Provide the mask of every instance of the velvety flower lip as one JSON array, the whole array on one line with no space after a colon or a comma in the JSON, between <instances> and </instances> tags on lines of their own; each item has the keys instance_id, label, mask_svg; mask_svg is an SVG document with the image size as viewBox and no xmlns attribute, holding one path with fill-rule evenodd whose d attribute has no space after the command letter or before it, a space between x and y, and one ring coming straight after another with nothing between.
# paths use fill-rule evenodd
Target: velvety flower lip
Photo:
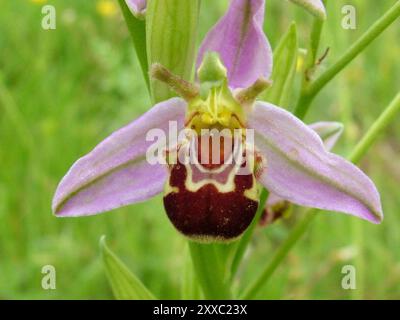
<instances>
[{"instance_id":1,"label":"velvety flower lip","mask_svg":"<svg viewBox=\"0 0 400 320\"><path fill-rule=\"evenodd\" d=\"M199 51L197 63L198 68L203 60L204 54L208 51L219 52L222 61L228 70L228 78L230 87L234 89L248 87L261 77L269 78L272 68L272 53L270 45L263 31L265 0L232 0L229 8L227 12L209 32L203 42Z\"/></svg>"},{"instance_id":2,"label":"velvety flower lip","mask_svg":"<svg viewBox=\"0 0 400 320\"><path fill-rule=\"evenodd\" d=\"M90 153L77 161L62 180L57 189L52 203L53 212L58 216L73 216L90 215L149 199L163 190L167 174L166 168L161 165L151 165L146 160L146 152L152 143L146 140L146 133L153 128L159 128L165 132L169 131L169 121L177 121L178 130L183 128L187 105L185 101L179 98L173 98L156 105L141 117L114 133L102 142Z\"/></svg>"},{"instance_id":3,"label":"velvety flower lip","mask_svg":"<svg viewBox=\"0 0 400 320\"><path fill-rule=\"evenodd\" d=\"M260 175L259 180L266 188L277 195L294 203L303 206L348 213L375 223L379 223L383 217L379 193L371 180L357 167L348 161L326 150L321 139L318 134L289 112L268 103L256 102L248 115L248 127L255 129L255 144L266 160L266 167Z\"/></svg>"},{"instance_id":4,"label":"velvety flower lip","mask_svg":"<svg viewBox=\"0 0 400 320\"><path fill-rule=\"evenodd\" d=\"M147 0L125 0L126 3L128 7L134 16L141 18L145 16L146 9L147 7Z\"/></svg>"}]
</instances>

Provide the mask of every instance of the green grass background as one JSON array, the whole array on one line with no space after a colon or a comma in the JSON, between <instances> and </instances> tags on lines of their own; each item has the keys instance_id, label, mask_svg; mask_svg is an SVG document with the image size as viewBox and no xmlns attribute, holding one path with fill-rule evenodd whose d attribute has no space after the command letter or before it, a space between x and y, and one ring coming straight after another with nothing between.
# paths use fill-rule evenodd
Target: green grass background
<instances>
[{"instance_id":1,"label":"green grass background","mask_svg":"<svg viewBox=\"0 0 400 320\"><path fill-rule=\"evenodd\" d=\"M89 151L107 135L147 110L151 105L127 30L120 15L106 17L99 14L94 0L49 0L57 9L57 30L45 31L41 28L41 6L26 0L0 0L0 299L89 299L112 298L100 257L98 244L100 236L105 234L111 247L155 294L163 298L179 298L180 283L185 256L185 241L172 227L163 210L161 196L147 202L93 217L70 219L58 219L51 214L50 204L57 183L76 159ZM400 120L395 119L383 138L369 151L360 166L372 177L381 193L385 216L384 222L378 226L339 213L322 213L315 221L306 235L291 252L259 297L263 299L278 298L302 299L400 298ZM341 121L345 124L345 132L335 152L346 155L398 91L400 84L400 21L397 21L318 96L306 121L328 120ZM322 49L329 46L331 51L321 68L326 68L396 1L334 0L328 4L328 18L322 41ZM243 284L262 269L300 216L300 212L270 227L258 229L239 275ZM312 19L308 13L286 1L270 0L267 5L265 29L273 48L293 19L298 23L300 44L305 47ZM203 0L198 42L224 11L227 1ZM357 30L341 29L341 6L350 3L357 8ZM358 290L348 291L341 289L342 267L348 264L356 265ZM49 263L57 269L57 289L48 291L41 289L41 268Z\"/></svg>"}]
</instances>

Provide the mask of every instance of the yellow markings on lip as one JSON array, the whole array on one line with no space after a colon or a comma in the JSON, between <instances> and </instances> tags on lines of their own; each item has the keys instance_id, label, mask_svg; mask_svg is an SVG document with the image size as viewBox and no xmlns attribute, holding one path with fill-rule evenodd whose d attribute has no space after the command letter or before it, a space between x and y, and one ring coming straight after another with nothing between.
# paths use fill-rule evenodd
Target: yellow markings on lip
<instances>
[{"instance_id":1,"label":"yellow markings on lip","mask_svg":"<svg viewBox=\"0 0 400 320\"><path fill-rule=\"evenodd\" d=\"M167 182L165 185L164 192L164 196L165 196L171 193L177 193L179 192L179 188L177 187L172 187L169 182L169 178Z\"/></svg>"},{"instance_id":2,"label":"yellow markings on lip","mask_svg":"<svg viewBox=\"0 0 400 320\"><path fill-rule=\"evenodd\" d=\"M226 193L235 191L235 184L234 180L239 167L234 165L228 175L227 181L224 183L219 182L211 178L203 179L197 182L193 182L193 173L191 165L186 165L187 175L185 183L185 186L187 190L192 192L196 192L204 186L210 184L214 185L218 191L222 193Z\"/></svg>"},{"instance_id":3,"label":"yellow markings on lip","mask_svg":"<svg viewBox=\"0 0 400 320\"><path fill-rule=\"evenodd\" d=\"M259 189L257 185L257 182L255 178L254 173L252 176L253 180L252 184L252 188L244 190L244 195L245 197L254 201L257 202L259 201Z\"/></svg>"},{"instance_id":4,"label":"yellow markings on lip","mask_svg":"<svg viewBox=\"0 0 400 320\"><path fill-rule=\"evenodd\" d=\"M241 157L238 161L233 152L228 159L227 163L222 164L220 167L213 169L207 169L199 163L196 157L194 157L195 164L185 165L187 174L185 184L186 189L192 192L196 192L204 186L208 184L214 185L219 192L224 193L232 192L236 191L235 178L239 172L239 171L244 170L241 165L243 158ZM254 158L251 153L247 153L246 161L248 170L248 175L252 174L253 180L253 187L245 191L244 195L249 198L258 201L258 193L256 183L254 176L254 167L255 163ZM222 175L226 170L230 170L224 182L220 182L212 178L206 178L196 182L194 181L193 172L193 165L196 170L205 175L209 174L212 175Z\"/></svg>"}]
</instances>

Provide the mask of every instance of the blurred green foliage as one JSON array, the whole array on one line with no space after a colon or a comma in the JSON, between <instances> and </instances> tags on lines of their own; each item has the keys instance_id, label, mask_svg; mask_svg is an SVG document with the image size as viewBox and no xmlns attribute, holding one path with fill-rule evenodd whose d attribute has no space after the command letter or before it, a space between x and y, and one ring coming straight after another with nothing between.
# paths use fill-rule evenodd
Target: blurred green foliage
<instances>
[{"instance_id":1,"label":"blurred green foliage","mask_svg":"<svg viewBox=\"0 0 400 320\"><path fill-rule=\"evenodd\" d=\"M150 102L129 35L118 8L104 1L58 0L0 0L0 192L0 299L73 299L96 299L113 297L102 265L98 243L101 235L106 234L110 246L157 296L165 298L179 298L181 274L186 259L185 240L175 231L164 213L160 196L148 202L93 217L74 219L58 219L53 216L50 209L52 196L59 180L75 160L89 151L110 133L150 108ZM375 181L381 193L385 216L384 224L375 226L348 216L328 213L321 214L306 235L281 266L259 298L312 298L316 299L383 298L400 299L400 155L400 121L396 119L386 134L367 156L361 166ZM369 126L399 90L400 78L400 21L397 21L320 94L314 103L306 122L329 119L345 123L345 133L335 152L346 155ZM386 10L393 4L394 0L371 1L357 0L329 1L328 18L322 40L322 48L331 47L330 53L319 68L326 68ZM302 213L299 209L289 219L256 231L249 255L240 271L240 276L244 283L259 271ZM270 0L267 5L265 29L273 48L294 19L298 25L300 46L306 46L313 17L289 2ZM227 0L203 0L198 42L224 11ZM57 29L45 31L41 27L41 9L44 3L55 5L57 12ZM357 267L357 290L347 291L341 288L341 269L348 263ZM357 10L357 30L341 29L341 9L344 4L353 4ZM42 267L49 264L57 269L57 289L48 291L41 289Z\"/></svg>"}]
</instances>

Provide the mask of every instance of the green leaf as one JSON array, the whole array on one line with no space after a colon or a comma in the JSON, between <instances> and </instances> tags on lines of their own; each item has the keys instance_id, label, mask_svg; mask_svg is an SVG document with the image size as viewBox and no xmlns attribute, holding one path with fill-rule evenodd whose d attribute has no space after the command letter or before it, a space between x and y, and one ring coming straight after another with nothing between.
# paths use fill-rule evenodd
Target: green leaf
<instances>
[{"instance_id":1,"label":"green leaf","mask_svg":"<svg viewBox=\"0 0 400 320\"><path fill-rule=\"evenodd\" d=\"M192 79L195 54L195 48L199 14L200 0L150 0L147 7L146 16L147 50L149 66L156 62L161 64L175 74L188 81ZM175 95L165 84L155 80L150 80L153 102L159 102L175 96Z\"/></svg>"},{"instance_id":2,"label":"green leaf","mask_svg":"<svg viewBox=\"0 0 400 320\"><path fill-rule=\"evenodd\" d=\"M143 284L126 266L107 246L105 236L102 236L100 240L100 246L103 260L107 276L111 285L115 298L119 300L154 300L155 298L153 295Z\"/></svg>"},{"instance_id":3,"label":"green leaf","mask_svg":"<svg viewBox=\"0 0 400 320\"><path fill-rule=\"evenodd\" d=\"M149 90L149 78L148 71L149 71L147 59L146 40L146 28L145 21L139 19L133 15L126 4L125 0L118 0L125 20L132 39L137 56L139 61L146 84Z\"/></svg>"},{"instance_id":4,"label":"green leaf","mask_svg":"<svg viewBox=\"0 0 400 320\"><path fill-rule=\"evenodd\" d=\"M296 70L298 54L298 45L296 24L292 23L289 29L281 39L273 54L274 66L271 78L273 83L271 87L261 96L261 99L283 107L288 108L288 106L293 87L294 77Z\"/></svg>"}]
</instances>

